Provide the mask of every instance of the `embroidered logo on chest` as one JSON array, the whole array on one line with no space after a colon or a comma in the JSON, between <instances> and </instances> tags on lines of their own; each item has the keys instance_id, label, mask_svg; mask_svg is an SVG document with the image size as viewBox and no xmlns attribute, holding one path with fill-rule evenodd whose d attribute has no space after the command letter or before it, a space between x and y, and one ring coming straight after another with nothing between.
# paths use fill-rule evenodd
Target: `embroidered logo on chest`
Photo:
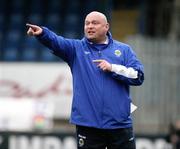
<instances>
[{"instance_id":1,"label":"embroidered logo on chest","mask_svg":"<svg viewBox=\"0 0 180 149\"><path fill-rule=\"evenodd\" d=\"M117 57L120 57L121 55L121 51L119 50L115 50L114 53Z\"/></svg>"}]
</instances>

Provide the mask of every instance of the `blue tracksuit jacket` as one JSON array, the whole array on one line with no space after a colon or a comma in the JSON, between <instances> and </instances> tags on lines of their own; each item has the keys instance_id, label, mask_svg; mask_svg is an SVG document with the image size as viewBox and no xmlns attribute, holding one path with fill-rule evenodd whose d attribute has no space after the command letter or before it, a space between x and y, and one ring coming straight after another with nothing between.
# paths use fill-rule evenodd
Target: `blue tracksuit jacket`
<instances>
[{"instance_id":1,"label":"blue tracksuit jacket","mask_svg":"<svg viewBox=\"0 0 180 149\"><path fill-rule=\"evenodd\" d=\"M132 120L130 114L130 105L131 99L129 93L129 85L141 85L144 79L143 66L137 58L135 54L129 46L123 43L113 40L110 33L107 34L109 39L109 44L91 44L85 37L81 40L67 39L57 35L49 30L43 26L43 33L37 37L39 41L53 51L54 54L62 58L70 67L73 78L73 98L70 122L77 125L86 126L104 129L108 129L123 128L132 127ZM113 64L118 64L123 65L127 67L131 67L138 71L138 79L133 79L124 77L113 72L104 72L98 68L96 63L91 62L96 59L104 59Z\"/></svg>"}]
</instances>

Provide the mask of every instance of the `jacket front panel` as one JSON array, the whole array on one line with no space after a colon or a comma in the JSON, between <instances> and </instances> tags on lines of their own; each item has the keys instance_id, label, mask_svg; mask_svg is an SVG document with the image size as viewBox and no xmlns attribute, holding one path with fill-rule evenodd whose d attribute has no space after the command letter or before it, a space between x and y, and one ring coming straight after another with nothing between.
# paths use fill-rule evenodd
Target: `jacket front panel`
<instances>
[{"instance_id":1,"label":"jacket front panel","mask_svg":"<svg viewBox=\"0 0 180 149\"><path fill-rule=\"evenodd\" d=\"M102 128L118 128L127 126L127 127L131 125L130 110L130 102L131 100L129 96L129 86L119 80L114 79L111 72L105 72L98 68L96 63L93 62L93 60L100 59L104 59L112 63L119 64L123 65L124 59L122 52L118 57L115 53L116 49L120 51L120 46L112 43L106 46L102 45L93 46L95 45L90 45L83 40L76 48L76 57L72 66L73 80L74 95L73 99L72 110L71 122L80 125Z\"/></svg>"}]
</instances>

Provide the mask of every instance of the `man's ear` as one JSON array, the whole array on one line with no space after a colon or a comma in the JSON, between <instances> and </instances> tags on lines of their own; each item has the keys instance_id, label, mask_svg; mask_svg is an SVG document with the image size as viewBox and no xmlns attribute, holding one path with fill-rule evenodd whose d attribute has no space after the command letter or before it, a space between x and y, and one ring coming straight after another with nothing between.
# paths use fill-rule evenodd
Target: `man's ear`
<instances>
[{"instance_id":1,"label":"man's ear","mask_svg":"<svg viewBox=\"0 0 180 149\"><path fill-rule=\"evenodd\" d=\"M106 24L107 32L109 29L109 23Z\"/></svg>"}]
</instances>

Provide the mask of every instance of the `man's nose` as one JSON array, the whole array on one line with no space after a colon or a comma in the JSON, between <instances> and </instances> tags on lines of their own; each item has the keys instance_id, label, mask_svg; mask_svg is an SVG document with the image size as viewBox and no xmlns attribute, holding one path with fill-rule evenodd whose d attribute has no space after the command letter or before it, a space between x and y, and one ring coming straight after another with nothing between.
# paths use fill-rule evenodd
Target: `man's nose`
<instances>
[{"instance_id":1,"label":"man's nose","mask_svg":"<svg viewBox=\"0 0 180 149\"><path fill-rule=\"evenodd\" d=\"M89 24L88 27L89 28L93 28L93 24Z\"/></svg>"}]
</instances>

